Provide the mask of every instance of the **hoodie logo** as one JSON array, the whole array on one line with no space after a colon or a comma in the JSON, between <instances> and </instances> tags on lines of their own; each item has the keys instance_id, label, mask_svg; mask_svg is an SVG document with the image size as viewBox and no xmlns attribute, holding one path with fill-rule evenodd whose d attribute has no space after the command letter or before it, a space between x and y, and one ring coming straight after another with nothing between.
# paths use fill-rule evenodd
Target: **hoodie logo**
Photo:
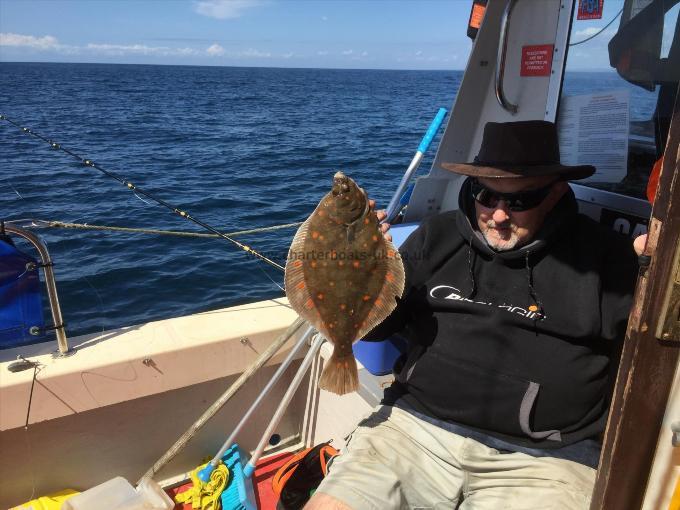
<instances>
[{"instance_id":1,"label":"hoodie logo","mask_svg":"<svg viewBox=\"0 0 680 510\"><path fill-rule=\"evenodd\" d=\"M431 289L429 294L431 298L457 301L461 301L469 303L483 305L500 308L510 313L516 314L533 320L541 320L546 318L546 316L539 312L534 312L518 306L505 304L497 305L491 302L481 301L476 301L462 296L460 290L454 287L447 285L438 285Z\"/></svg>"}]
</instances>

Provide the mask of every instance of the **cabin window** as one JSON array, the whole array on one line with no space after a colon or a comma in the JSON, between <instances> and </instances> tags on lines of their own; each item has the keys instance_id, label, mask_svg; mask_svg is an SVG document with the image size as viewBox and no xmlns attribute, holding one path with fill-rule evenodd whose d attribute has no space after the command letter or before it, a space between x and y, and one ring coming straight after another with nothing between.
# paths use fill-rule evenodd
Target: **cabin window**
<instances>
[{"instance_id":1,"label":"cabin window","mask_svg":"<svg viewBox=\"0 0 680 510\"><path fill-rule=\"evenodd\" d=\"M557 120L563 161L568 164L593 164L599 170L595 175L579 184L644 199L651 170L665 148L680 69L680 28L678 24L680 0L578 0L574 16Z\"/></svg>"}]
</instances>

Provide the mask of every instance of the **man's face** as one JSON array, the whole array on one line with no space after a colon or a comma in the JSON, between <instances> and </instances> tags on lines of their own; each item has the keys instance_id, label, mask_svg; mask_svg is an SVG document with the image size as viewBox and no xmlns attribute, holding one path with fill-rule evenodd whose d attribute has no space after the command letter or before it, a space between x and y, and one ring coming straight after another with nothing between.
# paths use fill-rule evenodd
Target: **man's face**
<instances>
[{"instance_id":1,"label":"man's face","mask_svg":"<svg viewBox=\"0 0 680 510\"><path fill-rule=\"evenodd\" d=\"M488 189L501 193L515 193L543 188L552 184L550 191L544 200L536 207L523 211L513 211L509 210L504 200L499 200L494 207L486 207L475 200L475 207L478 227L490 247L497 251L506 251L520 247L530 242L542 225L546 215L554 206L569 186L563 181L556 181L556 176L540 176L538 177L504 178L478 178L479 182Z\"/></svg>"}]
</instances>

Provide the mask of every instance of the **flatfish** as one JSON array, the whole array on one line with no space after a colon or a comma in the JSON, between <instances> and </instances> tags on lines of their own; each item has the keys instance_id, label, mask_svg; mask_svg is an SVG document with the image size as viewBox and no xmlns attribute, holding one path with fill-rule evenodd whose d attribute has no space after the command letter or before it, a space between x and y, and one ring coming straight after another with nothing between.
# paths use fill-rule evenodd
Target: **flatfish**
<instances>
[{"instance_id":1,"label":"flatfish","mask_svg":"<svg viewBox=\"0 0 680 510\"><path fill-rule=\"evenodd\" d=\"M286 294L293 309L334 344L333 354L323 371L319 383L320 387L337 394L344 394L358 389L357 367L351 345L385 319L396 306L396 298L401 297L404 287L404 268L398 252L382 235L376 213L370 209L366 194L354 181L340 172L334 174L331 192L325 195L309 218L300 226L291 244L285 269Z\"/></svg>"}]
</instances>

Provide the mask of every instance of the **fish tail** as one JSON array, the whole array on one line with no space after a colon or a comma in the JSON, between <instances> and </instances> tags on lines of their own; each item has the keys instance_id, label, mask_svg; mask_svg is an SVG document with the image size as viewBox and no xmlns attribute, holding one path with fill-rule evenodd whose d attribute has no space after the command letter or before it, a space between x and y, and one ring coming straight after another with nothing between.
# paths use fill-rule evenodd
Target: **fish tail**
<instances>
[{"instance_id":1,"label":"fish tail","mask_svg":"<svg viewBox=\"0 0 680 510\"><path fill-rule=\"evenodd\" d=\"M336 356L337 349L335 347L333 354L324 368L319 381L319 388L341 395L358 390L358 372L356 360L352 354L342 356Z\"/></svg>"}]
</instances>

